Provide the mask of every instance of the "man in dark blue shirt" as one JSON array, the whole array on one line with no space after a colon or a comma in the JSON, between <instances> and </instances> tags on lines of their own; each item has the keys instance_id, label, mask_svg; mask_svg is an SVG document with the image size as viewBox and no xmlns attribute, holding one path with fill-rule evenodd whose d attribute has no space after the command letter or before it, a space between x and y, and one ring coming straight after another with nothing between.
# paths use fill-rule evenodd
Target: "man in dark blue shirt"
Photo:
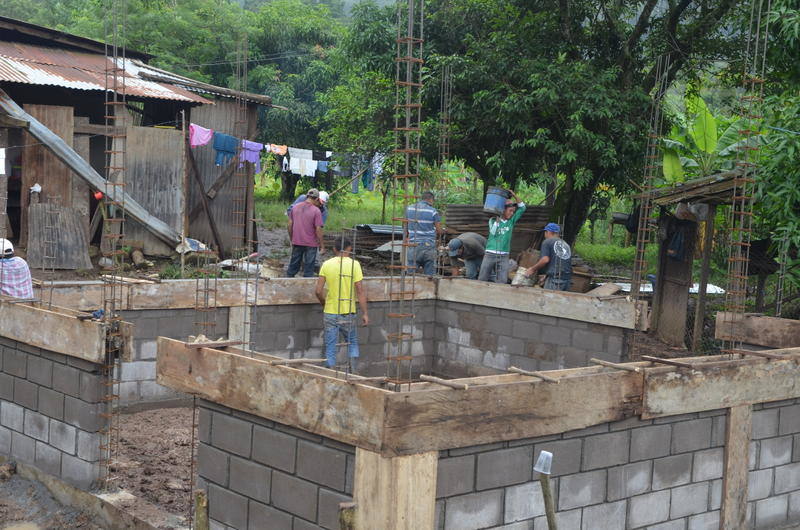
<instances>
[{"instance_id":1,"label":"man in dark blue shirt","mask_svg":"<svg viewBox=\"0 0 800 530\"><path fill-rule=\"evenodd\" d=\"M529 277L538 271L544 269L545 278L544 289L566 291L570 288L572 271L571 262L571 250L568 244L560 238L560 228L558 224L550 222L544 228L544 240L541 245L539 261L526 271L525 275Z\"/></svg>"}]
</instances>

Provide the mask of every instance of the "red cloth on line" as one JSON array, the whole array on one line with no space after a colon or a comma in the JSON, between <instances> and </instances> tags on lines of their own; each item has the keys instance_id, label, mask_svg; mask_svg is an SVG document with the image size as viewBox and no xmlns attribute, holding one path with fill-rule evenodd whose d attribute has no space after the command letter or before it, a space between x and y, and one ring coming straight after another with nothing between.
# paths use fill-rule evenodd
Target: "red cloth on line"
<instances>
[{"instance_id":1,"label":"red cloth on line","mask_svg":"<svg viewBox=\"0 0 800 530\"><path fill-rule=\"evenodd\" d=\"M199 146L206 145L210 142L213 137L214 131L200 126L193 123L191 123L189 127L189 141L192 148Z\"/></svg>"}]
</instances>

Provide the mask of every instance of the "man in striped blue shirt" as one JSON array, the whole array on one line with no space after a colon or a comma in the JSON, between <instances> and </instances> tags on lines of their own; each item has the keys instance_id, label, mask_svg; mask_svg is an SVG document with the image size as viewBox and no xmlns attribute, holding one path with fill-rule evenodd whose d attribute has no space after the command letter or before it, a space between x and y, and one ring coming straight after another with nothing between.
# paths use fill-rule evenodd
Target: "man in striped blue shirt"
<instances>
[{"instance_id":1,"label":"man in striped blue shirt","mask_svg":"<svg viewBox=\"0 0 800 530\"><path fill-rule=\"evenodd\" d=\"M433 206L434 200L434 193L427 191L422 193L420 201L406 208L405 216L407 220L406 236L407 242L415 244L407 248L407 266L414 271L421 266L425 275L431 276L435 274L437 253L436 243L437 235L442 232L440 214Z\"/></svg>"}]
</instances>

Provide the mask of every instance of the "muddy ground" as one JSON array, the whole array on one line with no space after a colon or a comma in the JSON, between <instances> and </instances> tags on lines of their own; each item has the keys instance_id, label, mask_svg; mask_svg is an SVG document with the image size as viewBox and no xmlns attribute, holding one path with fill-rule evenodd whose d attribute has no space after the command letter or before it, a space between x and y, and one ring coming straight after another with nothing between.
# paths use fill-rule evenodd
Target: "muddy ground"
<instances>
[{"instance_id":1,"label":"muddy ground","mask_svg":"<svg viewBox=\"0 0 800 530\"><path fill-rule=\"evenodd\" d=\"M42 484L24 479L15 475L9 479L0 481L0 528L25 530L54 529L103 530L103 526L89 514L73 508L62 505L56 501Z\"/></svg>"}]
</instances>

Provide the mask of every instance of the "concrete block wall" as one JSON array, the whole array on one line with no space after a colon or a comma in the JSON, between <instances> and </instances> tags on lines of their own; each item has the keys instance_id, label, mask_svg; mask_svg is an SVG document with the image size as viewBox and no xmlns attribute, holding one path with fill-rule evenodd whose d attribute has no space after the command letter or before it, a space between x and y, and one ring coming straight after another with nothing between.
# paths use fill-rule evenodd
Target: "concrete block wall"
<instances>
[{"instance_id":1,"label":"concrete block wall","mask_svg":"<svg viewBox=\"0 0 800 530\"><path fill-rule=\"evenodd\" d=\"M89 489L99 475L99 446L101 442L99 431L104 424L101 401L106 387L98 365L61 354L41 349L0 337L0 456L30 465L83 489Z\"/></svg>"},{"instance_id":2,"label":"concrete block wall","mask_svg":"<svg viewBox=\"0 0 800 530\"><path fill-rule=\"evenodd\" d=\"M352 500L352 489L355 460L355 447L201 400L199 406L198 487L207 490L211 530L263 530L338 529L338 504Z\"/></svg>"},{"instance_id":3,"label":"concrete block wall","mask_svg":"<svg viewBox=\"0 0 800 530\"><path fill-rule=\"evenodd\" d=\"M626 343L627 329L512 310L438 300L436 308L435 335L438 350L433 371L446 376L468 376L489 375L513 366L528 370L548 370L588 366L591 356L616 363L626 361Z\"/></svg>"},{"instance_id":4,"label":"concrete block wall","mask_svg":"<svg viewBox=\"0 0 800 530\"><path fill-rule=\"evenodd\" d=\"M725 436L726 410L720 410L644 421L634 418L553 436L441 451L438 467L436 528L451 530L495 528L538 530L547 528L540 483L532 468L541 449L553 452L554 459L552 479L559 528L582 529L717 529L719 524ZM749 523L753 528L772 528L790 522L800 521L800 400L755 406L750 461L749 496Z\"/></svg>"}]
</instances>

